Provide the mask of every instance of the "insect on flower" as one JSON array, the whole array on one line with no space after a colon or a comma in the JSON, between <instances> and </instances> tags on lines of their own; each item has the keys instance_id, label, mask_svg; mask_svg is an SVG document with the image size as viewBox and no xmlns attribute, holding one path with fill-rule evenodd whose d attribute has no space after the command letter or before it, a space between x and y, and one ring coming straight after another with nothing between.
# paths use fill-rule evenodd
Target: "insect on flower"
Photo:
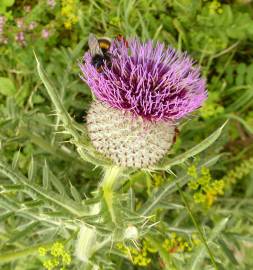
<instances>
[{"instance_id":1,"label":"insect on flower","mask_svg":"<svg viewBox=\"0 0 253 270\"><path fill-rule=\"evenodd\" d=\"M110 66L111 64L111 56L109 52L110 47L111 45L111 41L107 38L103 38L97 39L95 35L94 34L90 34L88 40L89 50L91 54L92 58L91 60L91 64L96 68L98 72L102 72L103 70L104 65Z\"/></svg>"},{"instance_id":2,"label":"insect on flower","mask_svg":"<svg viewBox=\"0 0 253 270\"><path fill-rule=\"evenodd\" d=\"M205 80L201 75L199 68L187 53L181 53L163 43L151 41L142 42L137 38L132 38L125 40L120 34L111 41L110 47L103 52L98 39L91 34L89 39L90 51L85 53L83 62L80 66L83 73L82 78L91 89L96 98L91 105L87 117L87 126L90 138L97 151L109 158L118 165L123 167L146 168L152 167L168 153L175 141L178 134L177 126L180 119L184 118L199 108L207 97L206 85ZM104 58L106 54L110 60L110 66Z\"/></svg>"}]
</instances>

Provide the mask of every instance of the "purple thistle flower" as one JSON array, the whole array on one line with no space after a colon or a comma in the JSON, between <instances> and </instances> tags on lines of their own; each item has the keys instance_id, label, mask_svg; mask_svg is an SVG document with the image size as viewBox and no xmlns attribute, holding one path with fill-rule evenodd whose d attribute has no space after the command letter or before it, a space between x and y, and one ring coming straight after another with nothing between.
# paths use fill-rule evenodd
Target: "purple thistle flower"
<instances>
[{"instance_id":1,"label":"purple thistle flower","mask_svg":"<svg viewBox=\"0 0 253 270\"><path fill-rule=\"evenodd\" d=\"M171 48L165 48L164 44L159 43L155 44L151 41L142 44L138 39L132 39L127 44L124 40L112 42L109 52L111 61L105 60L102 70L96 69L92 64L92 57L89 51L84 54L84 63L80 65L83 75L83 79L89 86L98 100L92 102L87 115L87 127L90 139L97 150L118 165L126 167L145 168L151 167L166 155L175 141L176 133L176 121L186 116L201 106L207 95L205 88L205 80L200 77L199 68L194 66L190 57Z\"/></svg>"},{"instance_id":2,"label":"purple thistle flower","mask_svg":"<svg viewBox=\"0 0 253 270\"><path fill-rule=\"evenodd\" d=\"M133 39L128 42L128 48L124 41L113 41L110 49L111 59L111 63L110 67L105 65L103 72L98 72L95 67L91 64L91 55L88 51L84 56L84 64L80 65L83 75L83 79L88 85L99 100L106 103L113 108L131 112L133 116L140 116L144 119L152 121L173 121L181 119L201 106L203 102L207 97L207 93L205 89L205 80L201 78L199 68L194 66L193 60L185 53L178 52L172 48L165 48L165 44L159 43L155 44L151 41L142 44L138 39Z\"/></svg>"}]
</instances>

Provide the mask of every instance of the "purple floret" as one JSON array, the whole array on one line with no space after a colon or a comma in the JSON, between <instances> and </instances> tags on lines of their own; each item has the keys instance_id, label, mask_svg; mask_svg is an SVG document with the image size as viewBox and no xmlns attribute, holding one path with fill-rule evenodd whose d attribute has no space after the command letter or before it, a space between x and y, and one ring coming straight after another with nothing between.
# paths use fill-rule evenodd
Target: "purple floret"
<instances>
[{"instance_id":1,"label":"purple floret","mask_svg":"<svg viewBox=\"0 0 253 270\"><path fill-rule=\"evenodd\" d=\"M110 49L111 59L111 66L105 66L102 72L98 72L91 63L91 55L87 51L84 56L84 64L80 65L83 74L82 78L88 85L98 100L105 102L115 108L132 112L134 116L139 116L151 121L174 121L186 116L201 106L203 102L207 97L207 93L205 89L205 80L201 78L199 68L194 66L193 60L185 53L180 53L171 48L165 48L164 44L160 43L155 44L151 41L142 44L138 39L133 39L128 41L128 49L124 41L113 41Z\"/></svg>"}]
</instances>

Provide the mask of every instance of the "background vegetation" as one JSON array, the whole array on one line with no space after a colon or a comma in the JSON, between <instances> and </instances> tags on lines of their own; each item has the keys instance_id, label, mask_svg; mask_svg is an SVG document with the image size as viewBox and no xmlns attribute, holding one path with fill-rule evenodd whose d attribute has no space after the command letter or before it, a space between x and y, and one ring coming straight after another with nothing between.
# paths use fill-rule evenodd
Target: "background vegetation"
<instances>
[{"instance_id":1,"label":"background vegetation","mask_svg":"<svg viewBox=\"0 0 253 270\"><path fill-rule=\"evenodd\" d=\"M253 6L251 1L243 0L232 1L144 0L92 0L88 1L70 0L1 0L0 5L0 249L0 268L4 270L43 269L211 269L253 269L252 249L253 243L253 196L253 41ZM101 169L81 159L78 155L72 138L66 131L37 72L34 50L58 92L61 101L80 129L84 128L85 116L92 97L89 88L80 80L78 63L87 47L87 36L91 32L99 36L115 37L118 33L128 37L137 36L144 40L158 40L189 53L202 68L203 75L207 78L209 98L202 108L195 115L181 123L179 136L170 154L171 159L192 149L191 158L184 158L165 171L132 171L127 175L127 179L114 196L114 201L121 226L134 234L130 241L110 223L108 209L104 206L100 211L87 216L87 209L103 199L98 184L102 174ZM91 250L94 238L86 249L78 245L77 236L82 224L92 224L96 229L101 240L109 236L114 240L105 243L93 254L87 255L87 250ZM209 148L197 155L196 146L202 149L203 141L212 134L204 144L217 139ZM89 264L79 259L81 253L90 258ZM229 119L220 136L220 125ZM91 229L87 227L83 234L88 237Z\"/></svg>"}]
</instances>

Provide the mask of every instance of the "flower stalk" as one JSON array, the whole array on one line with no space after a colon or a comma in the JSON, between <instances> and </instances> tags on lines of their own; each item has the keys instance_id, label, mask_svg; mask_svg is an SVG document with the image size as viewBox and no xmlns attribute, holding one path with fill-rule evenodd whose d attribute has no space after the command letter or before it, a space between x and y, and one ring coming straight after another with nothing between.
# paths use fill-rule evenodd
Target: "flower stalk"
<instances>
[{"instance_id":1,"label":"flower stalk","mask_svg":"<svg viewBox=\"0 0 253 270\"><path fill-rule=\"evenodd\" d=\"M117 224L116 216L114 206L113 207L114 193L115 181L119 178L122 172L122 168L121 168L117 166L110 166L105 169L105 172L102 180L101 187L103 191L103 196L106 204L108 208L109 214L110 212L111 219L114 224Z\"/></svg>"}]
</instances>

